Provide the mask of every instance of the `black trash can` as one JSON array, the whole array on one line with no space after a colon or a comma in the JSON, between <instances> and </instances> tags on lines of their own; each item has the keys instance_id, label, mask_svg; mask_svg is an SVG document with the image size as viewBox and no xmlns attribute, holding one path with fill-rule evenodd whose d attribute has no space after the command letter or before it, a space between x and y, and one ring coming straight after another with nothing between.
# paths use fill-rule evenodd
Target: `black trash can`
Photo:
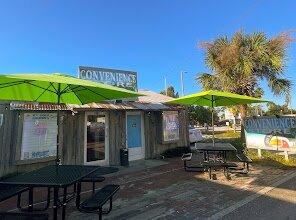
<instances>
[{"instance_id":1,"label":"black trash can","mask_svg":"<svg viewBox=\"0 0 296 220\"><path fill-rule=\"evenodd\" d=\"M129 166L128 150L127 148L122 148L124 149L120 149L120 158L121 166Z\"/></svg>"}]
</instances>

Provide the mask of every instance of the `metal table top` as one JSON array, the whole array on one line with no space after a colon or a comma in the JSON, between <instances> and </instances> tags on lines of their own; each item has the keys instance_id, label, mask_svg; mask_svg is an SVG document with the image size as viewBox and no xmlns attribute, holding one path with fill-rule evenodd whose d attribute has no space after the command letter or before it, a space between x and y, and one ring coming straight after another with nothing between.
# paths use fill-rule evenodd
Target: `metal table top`
<instances>
[{"instance_id":1,"label":"metal table top","mask_svg":"<svg viewBox=\"0 0 296 220\"><path fill-rule=\"evenodd\" d=\"M0 181L0 184L10 184L30 186L36 187L40 186L40 187L44 186L49 187L65 187L73 184L81 180L85 177L101 168L98 166L71 165L50 165L27 173L26 173Z\"/></svg>"},{"instance_id":2,"label":"metal table top","mask_svg":"<svg viewBox=\"0 0 296 220\"><path fill-rule=\"evenodd\" d=\"M212 143L207 143L209 144L198 145L194 148L197 150L206 151L237 151L237 149L229 143L215 143L214 147Z\"/></svg>"}]
</instances>

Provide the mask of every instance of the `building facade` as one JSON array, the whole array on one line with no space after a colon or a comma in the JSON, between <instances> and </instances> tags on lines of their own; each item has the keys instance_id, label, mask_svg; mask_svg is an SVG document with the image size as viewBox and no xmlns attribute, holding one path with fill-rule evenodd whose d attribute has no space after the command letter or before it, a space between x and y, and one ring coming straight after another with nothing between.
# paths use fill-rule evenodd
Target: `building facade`
<instances>
[{"instance_id":1,"label":"building facade","mask_svg":"<svg viewBox=\"0 0 296 220\"><path fill-rule=\"evenodd\" d=\"M29 171L49 164L53 164L55 159L57 140L59 147L59 154L63 164L108 165L120 165L120 149L127 148L129 152L129 161L134 160L156 158L167 149L189 145L188 122L187 112L185 108L178 106L171 106L162 104L172 98L146 90L138 91L145 95L134 101L95 103L81 106L71 105L57 105L34 103L21 103L17 102L0 104L0 177L9 174ZM57 127L57 111L59 107L59 127Z\"/></svg>"}]
</instances>

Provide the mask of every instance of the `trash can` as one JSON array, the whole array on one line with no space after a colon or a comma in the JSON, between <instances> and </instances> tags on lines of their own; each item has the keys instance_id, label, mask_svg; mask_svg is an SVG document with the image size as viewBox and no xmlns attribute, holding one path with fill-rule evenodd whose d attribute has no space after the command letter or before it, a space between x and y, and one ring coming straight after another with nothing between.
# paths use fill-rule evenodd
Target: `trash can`
<instances>
[{"instance_id":1,"label":"trash can","mask_svg":"<svg viewBox=\"0 0 296 220\"><path fill-rule=\"evenodd\" d=\"M120 149L120 158L121 166L129 166L128 150L127 148L122 148L124 149Z\"/></svg>"}]
</instances>

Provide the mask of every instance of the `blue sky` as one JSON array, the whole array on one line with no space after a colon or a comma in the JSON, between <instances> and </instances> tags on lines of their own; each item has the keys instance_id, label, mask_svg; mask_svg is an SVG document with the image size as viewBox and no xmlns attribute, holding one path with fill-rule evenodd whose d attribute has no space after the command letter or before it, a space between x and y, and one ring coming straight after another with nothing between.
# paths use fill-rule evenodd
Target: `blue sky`
<instances>
[{"instance_id":1,"label":"blue sky","mask_svg":"<svg viewBox=\"0 0 296 220\"><path fill-rule=\"evenodd\" d=\"M77 69L79 65L105 67L138 71L139 87L159 91L164 88L164 76L167 77L168 84L173 86L180 91L180 71L185 69L185 94L196 92L201 89L194 79L197 73L208 72L204 64L204 52L197 47L198 42L212 40L221 35L230 35L241 28L248 33L262 31L271 37L283 31L290 30L295 30L296 12L295 14L296 1L260 0L209 0L205 1L199 0L112 0L82 1L75 0L51 1L47 0L29 1L19 1L2 1L0 11L0 73L14 73L37 72L47 73L54 72L62 72L77 75ZM288 53L289 57L286 69L286 76L294 80L296 69L296 44L294 43L289 49ZM273 97L263 81L266 98L282 103L283 97ZM292 104L296 108L296 98Z\"/></svg>"}]
</instances>

